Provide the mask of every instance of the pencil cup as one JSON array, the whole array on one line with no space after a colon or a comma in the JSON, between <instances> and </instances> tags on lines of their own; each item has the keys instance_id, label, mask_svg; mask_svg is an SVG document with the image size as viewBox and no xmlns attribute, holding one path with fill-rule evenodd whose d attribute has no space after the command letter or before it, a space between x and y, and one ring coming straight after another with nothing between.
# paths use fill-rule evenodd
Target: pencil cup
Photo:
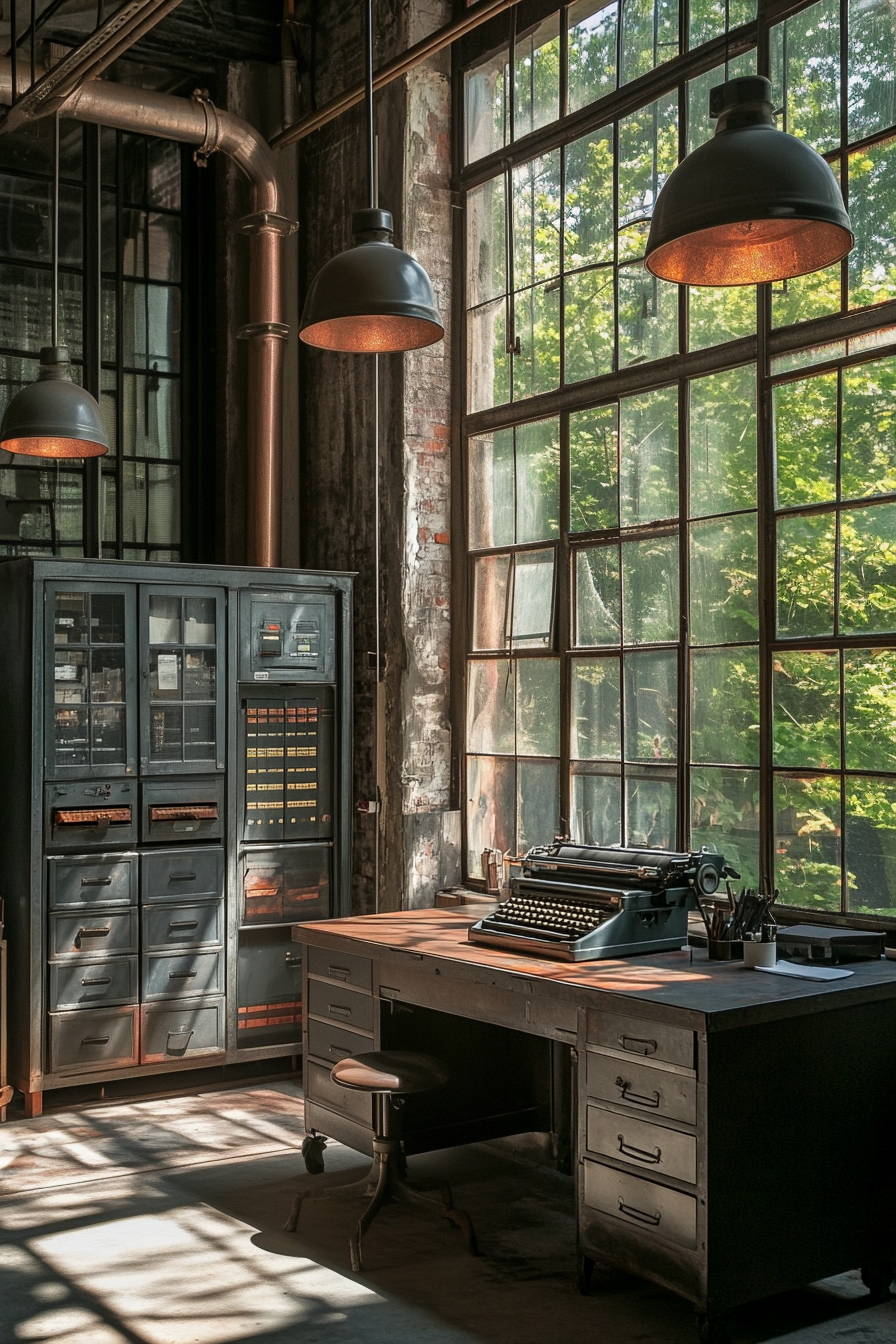
<instances>
[{"instance_id":1,"label":"pencil cup","mask_svg":"<svg viewBox=\"0 0 896 1344\"><path fill-rule=\"evenodd\" d=\"M754 968L769 968L776 966L776 945L775 941L769 942L745 941L743 945L744 966Z\"/></svg>"},{"instance_id":2,"label":"pencil cup","mask_svg":"<svg viewBox=\"0 0 896 1344\"><path fill-rule=\"evenodd\" d=\"M736 960L741 958L743 945L740 940L717 940L709 939L707 944L709 960Z\"/></svg>"}]
</instances>

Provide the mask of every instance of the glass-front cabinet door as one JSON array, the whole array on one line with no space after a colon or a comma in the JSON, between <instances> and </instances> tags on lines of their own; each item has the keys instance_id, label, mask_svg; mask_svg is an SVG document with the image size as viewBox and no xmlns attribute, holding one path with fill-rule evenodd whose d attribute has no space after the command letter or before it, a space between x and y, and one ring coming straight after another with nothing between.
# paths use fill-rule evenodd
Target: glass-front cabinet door
<instances>
[{"instance_id":1,"label":"glass-front cabinet door","mask_svg":"<svg viewBox=\"0 0 896 1344\"><path fill-rule=\"evenodd\" d=\"M144 773L196 773L225 769L224 740L225 685L219 671L224 666L224 592L209 588L175 588L149 586L141 588L142 699L141 768Z\"/></svg>"},{"instance_id":2,"label":"glass-front cabinet door","mask_svg":"<svg viewBox=\"0 0 896 1344\"><path fill-rule=\"evenodd\" d=\"M94 777L131 775L136 771L136 720L134 652L135 648L135 588L129 585L60 583L46 585L46 626L48 647L46 666L46 769L48 777Z\"/></svg>"}]
</instances>

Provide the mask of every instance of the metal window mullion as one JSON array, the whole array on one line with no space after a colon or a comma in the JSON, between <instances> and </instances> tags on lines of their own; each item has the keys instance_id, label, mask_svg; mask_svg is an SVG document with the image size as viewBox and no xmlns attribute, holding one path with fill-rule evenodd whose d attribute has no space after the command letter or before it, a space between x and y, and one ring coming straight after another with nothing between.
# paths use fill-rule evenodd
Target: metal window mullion
<instances>
[{"instance_id":1,"label":"metal window mullion","mask_svg":"<svg viewBox=\"0 0 896 1344\"><path fill-rule=\"evenodd\" d=\"M575 590L571 570L572 558L569 531L571 511L571 467L569 447L569 414L560 417L560 460L559 481L560 503L560 533L557 545L555 582L557 594L557 647L559 654L559 756L560 832L569 835L571 811L571 731L573 595Z\"/></svg>"},{"instance_id":2,"label":"metal window mullion","mask_svg":"<svg viewBox=\"0 0 896 1344\"><path fill-rule=\"evenodd\" d=\"M123 227L123 133L116 130L115 244L114 277L115 311L115 375L117 391L116 404L116 419L117 451L115 469L115 481L116 535L114 545L115 554L120 558L124 555L124 466L125 456L124 433L124 401L123 318L124 310L123 249L122 245Z\"/></svg>"},{"instance_id":3,"label":"metal window mullion","mask_svg":"<svg viewBox=\"0 0 896 1344\"><path fill-rule=\"evenodd\" d=\"M678 845L680 850L689 850L690 843L690 676L689 604L690 600L689 549L690 531L689 490L690 433L689 410L690 383L682 378L678 390L679 482L679 596L680 616L678 650L678 686L677 690L678 726L677 762L678 766L677 793L678 812L677 825Z\"/></svg>"},{"instance_id":4,"label":"metal window mullion","mask_svg":"<svg viewBox=\"0 0 896 1344\"><path fill-rule=\"evenodd\" d=\"M772 417L773 395L769 382L770 356L768 342L772 316L771 285L757 286L757 337L758 343L756 373L757 419L757 555L759 606L759 812L760 834L759 875L760 885L772 891L774 879L774 838L775 828L773 783L772 652L775 643L777 602L776 583L776 548Z\"/></svg>"}]
</instances>

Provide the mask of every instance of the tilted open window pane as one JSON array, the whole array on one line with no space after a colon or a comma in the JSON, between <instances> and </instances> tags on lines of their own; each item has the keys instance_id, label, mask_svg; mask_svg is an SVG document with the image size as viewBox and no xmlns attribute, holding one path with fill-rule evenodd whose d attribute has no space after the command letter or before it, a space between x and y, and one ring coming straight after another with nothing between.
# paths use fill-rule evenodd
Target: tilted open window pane
<instances>
[{"instance_id":1,"label":"tilted open window pane","mask_svg":"<svg viewBox=\"0 0 896 1344\"><path fill-rule=\"evenodd\" d=\"M555 555L553 550L518 552L513 558L513 579L512 602L507 631L507 642L514 648L544 648L550 645L552 636L555 580Z\"/></svg>"}]
</instances>

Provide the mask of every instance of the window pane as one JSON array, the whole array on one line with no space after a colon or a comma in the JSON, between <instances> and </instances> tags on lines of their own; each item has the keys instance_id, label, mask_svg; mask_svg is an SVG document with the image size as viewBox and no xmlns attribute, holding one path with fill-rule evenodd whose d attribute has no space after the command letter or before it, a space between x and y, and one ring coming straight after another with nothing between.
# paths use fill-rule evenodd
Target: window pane
<instances>
[{"instance_id":1,"label":"window pane","mask_svg":"<svg viewBox=\"0 0 896 1344\"><path fill-rule=\"evenodd\" d=\"M514 557L513 580L513 605L509 635L513 648L546 647L551 642L554 592L554 551L522 552Z\"/></svg>"},{"instance_id":2,"label":"window pane","mask_svg":"<svg viewBox=\"0 0 896 1344\"><path fill-rule=\"evenodd\" d=\"M511 663L505 659L483 661L472 661L468 665L467 722L467 747L470 752L494 754L513 754L515 739L515 690Z\"/></svg>"},{"instance_id":3,"label":"window pane","mask_svg":"<svg viewBox=\"0 0 896 1344\"><path fill-rule=\"evenodd\" d=\"M580 0L577 4L570 6L567 12L568 36L568 111L573 112L612 91L616 84L616 40L617 6L616 0L609 4L604 0Z\"/></svg>"},{"instance_id":4,"label":"window pane","mask_svg":"<svg viewBox=\"0 0 896 1344\"><path fill-rule=\"evenodd\" d=\"M754 648L693 653L692 658L691 710L691 759L695 761L752 765L759 765L759 651Z\"/></svg>"},{"instance_id":5,"label":"window pane","mask_svg":"<svg viewBox=\"0 0 896 1344\"><path fill-rule=\"evenodd\" d=\"M844 369L842 375L842 431L841 498L846 498L896 492L896 455L893 448L896 443L896 358Z\"/></svg>"},{"instance_id":6,"label":"window pane","mask_svg":"<svg viewBox=\"0 0 896 1344\"><path fill-rule=\"evenodd\" d=\"M560 193L560 152L555 151L514 168L512 176L513 270L513 286L519 290L557 276L560 271L561 198Z\"/></svg>"},{"instance_id":7,"label":"window pane","mask_svg":"<svg viewBox=\"0 0 896 1344\"><path fill-rule=\"evenodd\" d=\"M506 270L505 180L503 175L492 179L471 190L466 197L468 306L474 306L504 294L507 288Z\"/></svg>"},{"instance_id":8,"label":"window pane","mask_svg":"<svg viewBox=\"0 0 896 1344\"><path fill-rule=\"evenodd\" d=\"M559 67L560 61L559 14L554 14L532 31L516 39L514 66L514 138L517 139L557 119L559 115Z\"/></svg>"},{"instance_id":9,"label":"window pane","mask_svg":"<svg viewBox=\"0 0 896 1344\"><path fill-rule=\"evenodd\" d=\"M780 890L781 904L821 910L839 910L841 889L840 784L836 777L825 776L802 778L780 774L775 780L775 884Z\"/></svg>"},{"instance_id":10,"label":"window pane","mask_svg":"<svg viewBox=\"0 0 896 1344\"><path fill-rule=\"evenodd\" d=\"M837 417L838 375L834 372L825 375L775 387L773 391L773 425L777 502L779 506L797 505L832 500L836 497Z\"/></svg>"},{"instance_id":11,"label":"window pane","mask_svg":"<svg viewBox=\"0 0 896 1344\"><path fill-rule=\"evenodd\" d=\"M693 49L714 37L724 33L727 28L733 29L756 18L756 0L723 0L689 0L689 47Z\"/></svg>"},{"instance_id":12,"label":"window pane","mask_svg":"<svg viewBox=\"0 0 896 1344\"><path fill-rule=\"evenodd\" d=\"M516 295L514 299L515 333L520 348L513 358L513 399L517 400L555 389L560 383L560 281L554 281L547 285L536 286Z\"/></svg>"},{"instance_id":13,"label":"window pane","mask_svg":"<svg viewBox=\"0 0 896 1344\"><path fill-rule=\"evenodd\" d=\"M642 772L635 767L628 772L626 783L627 829L626 842L628 846L669 849L675 847L677 808L676 774L674 770Z\"/></svg>"},{"instance_id":14,"label":"window pane","mask_svg":"<svg viewBox=\"0 0 896 1344\"><path fill-rule=\"evenodd\" d=\"M748 285L732 287L688 287L688 340L690 350L702 349L753 334L756 328L756 288Z\"/></svg>"},{"instance_id":15,"label":"window pane","mask_svg":"<svg viewBox=\"0 0 896 1344\"><path fill-rule=\"evenodd\" d=\"M27 354L37 352L48 343L51 303L51 273L24 266L1 264L0 269L0 345ZM60 343L66 345L73 360L82 356L82 284L81 277L63 274L60 278L59 311ZM73 369L73 376L77 382L78 375Z\"/></svg>"},{"instance_id":16,"label":"window pane","mask_svg":"<svg viewBox=\"0 0 896 1344\"><path fill-rule=\"evenodd\" d=\"M571 758L575 760L619 760L621 756L620 713L620 671L618 658L587 659L577 658L572 661L571 705L570 726L571 735L570 748Z\"/></svg>"},{"instance_id":17,"label":"window pane","mask_svg":"<svg viewBox=\"0 0 896 1344\"><path fill-rule=\"evenodd\" d=\"M723 63L687 81L687 153L691 153L697 146L712 138L715 132L715 119L710 114L710 97L712 89L735 77L756 73L756 51L747 51L728 61L727 70ZM694 15L694 5L692 0L691 7L692 22ZM724 31L724 19L721 26Z\"/></svg>"},{"instance_id":18,"label":"window pane","mask_svg":"<svg viewBox=\"0 0 896 1344\"><path fill-rule=\"evenodd\" d=\"M787 280L772 286L773 328L785 327L839 311L841 307L841 262L827 268L804 276Z\"/></svg>"},{"instance_id":19,"label":"window pane","mask_svg":"<svg viewBox=\"0 0 896 1344\"><path fill-rule=\"evenodd\" d=\"M155 458L176 459L180 457L180 382L176 379L126 374L123 380L122 421L123 436L122 449L125 455Z\"/></svg>"},{"instance_id":20,"label":"window pane","mask_svg":"<svg viewBox=\"0 0 896 1344\"><path fill-rule=\"evenodd\" d=\"M896 123L896 12L889 0L849 0L848 86L849 90L848 137L850 142L856 141Z\"/></svg>"},{"instance_id":21,"label":"window pane","mask_svg":"<svg viewBox=\"0 0 896 1344\"><path fill-rule=\"evenodd\" d=\"M520 761L517 768L518 780L517 807L517 852L524 855L532 846L550 844L559 831L559 765L555 762Z\"/></svg>"},{"instance_id":22,"label":"window pane","mask_svg":"<svg viewBox=\"0 0 896 1344\"><path fill-rule=\"evenodd\" d=\"M624 641L632 644L675 641L679 632L679 572L677 536L664 536L642 541L624 543L622 548Z\"/></svg>"},{"instance_id":23,"label":"window pane","mask_svg":"<svg viewBox=\"0 0 896 1344\"><path fill-rule=\"evenodd\" d=\"M842 512L840 523L840 594L839 627L841 634L884 632L896 629L896 504L882 504Z\"/></svg>"},{"instance_id":24,"label":"window pane","mask_svg":"<svg viewBox=\"0 0 896 1344\"><path fill-rule=\"evenodd\" d=\"M148 205L174 210L181 208L182 145L150 137L146 142L147 165L146 176L146 200Z\"/></svg>"},{"instance_id":25,"label":"window pane","mask_svg":"<svg viewBox=\"0 0 896 1344\"><path fill-rule=\"evenodd\" d=\"M556 537L559 533L559 420L552 418L520 426L516 430L516 542L523 543Z\"/></svg>"},{"instance_id":26,"label":"window pane","mask_svg":"<svg viewBox=\"0 0 896 1344\"><path fill-rule=\"evenodd\" d=\"M619 500L621 525L629 526L678 516L678 388L674 386L620 400L620 477Z\"/></svg>"},{"instance_id":27,"label":"window pane","mask_svg":"<svg viewBox=\"0 0 896 1344\"><path fill-rule=\"evenodd\" d=\"M896 781L891 777L878 776L869 778L847 777L845 835L848 888L847 907L850 911L894 917L896 904Z\"/></svg>"},{"instance_id":28,"label":"window pane","mask_svg":"<svg viewBox=\"0 0 896 1344\"><path fill-rule=\"evenodd\" d=\"M559 683L560 667L559 658L541 659L525 658L516 663L518 684L517 697L517 740L516 751L519 756L558 756L560 743L559 722Z\"/></svg>"},{"instance_id":29,"label":"window pane","mask_svg":"<svg viewBox=\"0 0 896 1344\"><path fill-rule=\"evenodd\" d=\"M690 844L692 851L706 846L723 854L730 865L740 874L743 885L759 888L759 772L698 767L692 770L690 780L691 821Z\"/></svg>"},{"instance_id":30,"label":"window pane","mask_svg":"<svg viewBox=\"0 0 896 1344\"><path fill-rule=\"evenodd\" d=\"M510 399L510 358L506 348L507 333L506 328L507 308L506 301L502 298L472 310L467 318L467 381L469 409L472 412L507 403Z\"/></svg>"},{"instance_id":31,"label":"window pane","mask_svg":"<svg viewBox=\"0 0 896 1344\"><path fill-rule=\"evenodd\" d=\"M850 308L887 301L896 296L896 237L892 225L896 212L896 140L891 139L852 154L848 159L849 213L857 243L847 258Z\"/></svg>"},{"instance_id":32,"label":"window pane","mask_svg":"<svg viewBox=\"0 0 896 1344\"><path fill-rule=\"evenodd\" d=\"M644 254L651 216L658 192L678 162L677 94L672 92L619 121L618 213L619 259L638 258ZM666 284L666 288L677 296L676 286ZM644 5L644 0L636 0L636 4ZM624 14L630 9L626 3Z\"/></svg>"},{"instance_id":33,"label":"window pane","mask_svg":"<svg viewBox=\"0 0 896 1344\"><path fill-rule=\"evenodd\" d=\"M513 430L509 429L473 438L468 441L469 457L468 534L470 547L474 549L510 545L514 540L514 461Z\"/></svg>"},{"instance_id":34,"label":"window pane","mask_svg":"<svg viewBox=\"0 0 896 1344\"><path fill-rule=\"evenodd\" d=\"M516 786L516 769L514 760L482 756L472 756L467 758L467 865L470 876L474 878L486 876L482 871L481 856L485 848L498 848L503 853L516 853L514 829Z\"/></svg>"},{"instance_id":35,"label":"window pane","mask_svg":"<svg viewBox=\"0 0 896 1344\"><path fill-rule=\"evenodd\" d=\"M473 650L503 649L506 644L506 630L508 583L510 568L510 556L504 555L482 557L474 561L473 642Z\"/></svg>"},{"instance_id":36,"label":"window pane","mask_svg":"<svg viewBox=\"0 0 896 1344\"><path fill-rule=\"evenodd\" d=\"M565 247L564 268L568 270L614 260L613 166L613 128L608 126L567 146L565 150L566 174L564 213Z\"/></svg>"},{"instance_id":37,"label":"window pane","mask_svg":"<svg viewBox=\"0 0 896 1344\"><path fill-rule=\"evenodd\" d=\"M576 533L618 526L617 463L617 409L615 404L587 411L574 413L569 416L570 470L570 530Z\"/></svg>"},{"instance_id":38,"label":"window pane","mask_svg":"<svg viewBox=\"0 0 896 1344\"><path fill-rule=\"evenodd\" d=\"M786 517L777 520L777 634L783 637L793 637L832 634L834 626L834 580L836 521L833 514Z\"/></svg>"},{"instance_id":39,"label":"window pane","mask_svg":"<svg viewBox=\"0 0 896 1344\"><path fill-rule=\"evenodd\" d=\"M147 543L151 546L176 546L180 540L180 467L147 465L146 470L146 484L147 498L146 525Z\"/></svg>"},{"instance_id":40,"label":"window pane","mask_svg":"<svg viewBox=\"0 0 896 1344\"><path fill-rule=\"evenodd\" d=\"M758 598L756 516L751 514L731 516L719 521L692 524L690 531L690 633L693 644L712 644L754 640L758 632Z\"/></svg>"},{"instance_id":41,"label":"window pane","mask_svg":"<svg viewBox=\"0 0 896 1344\"><path fill-rule=\"evenodd\" d=\"M620 267L618 273L618 330L619 364L622 368L672 355L678 351L678 286L657 279L647 271L642 261L631 265Z\"/></svg>"},{"instance_id":42,"label":"window pane","mask_svg":"<svg viewBox=\"0 0 896 1344\"><path fill-rule=\"evenodd\" d=\"M470 163L505 145L509 137L508 53L503 49L466 73L464 77L464 91L466 148L465 161Z\"/></svg>"},{"instance_id":43,"label":"window pane","mask_svg":"<svg viewBox=\"0 0 896 1344\"><path fill-rule=\"evenodd\" d=\"M574 843L609 846L621 844L621 779L619 775L584 774L576 772L572 779L570 831Z\"/></svg>"},{"instance_id":44,"label":"window pane","mask_svg":"<svg viewBox=\"0 0 896 1344\"><path fill-rule=\"evenodd\" d=\"M672 650L627 654L624 659L624 758L630 761L675 760L677 746L677 652Z\"/></svg>"},{"instance_id":45,"label":"window pane","mask_svg":"<svg viewBox=\"0 0 896 1344\"><path fill-rule=\"evenodd\" d=\"M123 341L123 361L128 367L143 368L155 368L164 372L176 372L179 366L180 328L180 290L174 287L125 282L123 286L122 319Z\"/></svg>"},{"instance_id":46,"label":"window pane","mask_svg":"<svg viewBox=\"0 0 896 1344\"><path fill-rule=\"evenodd\" d=\"M845 737L846 768L859 770L880 769L896 770L896 650L850 649L844 651Z\"/></svg>"},{"instance_id":47,"label":"window pane","mask_svg":"<svg viewBox=\"0 0 896 1344\"><path fill-rule=\"evenodd\" d=\"M620 580L618 547L610 546L583 549L576 551L575 641L578 646L614 645L620 643Z\"/></svg>"},{"instance_id":48,"label":"window pane","mask_svg":"<svg viewBox=\"0 0 896 1344\"><path fill-rule=\"evenodd\" d=\"M800 767L837 768L840 764L840 681L839 656L835 653L805 653L779 652L773 660L774 760L776 765Z\"/></svg>"},{"instance_id":49,"label":"window pane","mask_svg":"<svg viewBox=\"0 0 896 1344\"><path fill-rule=\"evenodd\" d=\"M622 7L621 84L626 83L644 74L678 54L679 11L677 0L624 0Z\"/></svg>"},{"instance_id":50,"label":"window pane","mask_svg":"<svg viewBox=\"0 0 896 1344\"><path fill-rule=\"evenodd\" d=\"M613 370L615 355L615 300L614 267L606 266L567 275L564 281L564 330L565 382L569 384L600 376Z\"/></svg>"},{"instance_id":51,"label":"window pane","mask_svg":"<svg viewBox=\"0 0 896 1344\"><path fill-rule=\"evenodd\" d=\"M782 129L806 141L821 154L840 145L840 45L839 0L821 0L772 29L772 72L775 106L783 108Z\"/></svg>"},{"instance_id":52,"label":"window pane","mask_svg":"<svg viewBox=\"0 0 896 1344\"><path fill-rule=\"evenodd\" d=\"M690 511L692 516L719 514L733 509L756 507L756 366L749 365L693 381L689 383Z\"/></svg>"}]
</instances>

